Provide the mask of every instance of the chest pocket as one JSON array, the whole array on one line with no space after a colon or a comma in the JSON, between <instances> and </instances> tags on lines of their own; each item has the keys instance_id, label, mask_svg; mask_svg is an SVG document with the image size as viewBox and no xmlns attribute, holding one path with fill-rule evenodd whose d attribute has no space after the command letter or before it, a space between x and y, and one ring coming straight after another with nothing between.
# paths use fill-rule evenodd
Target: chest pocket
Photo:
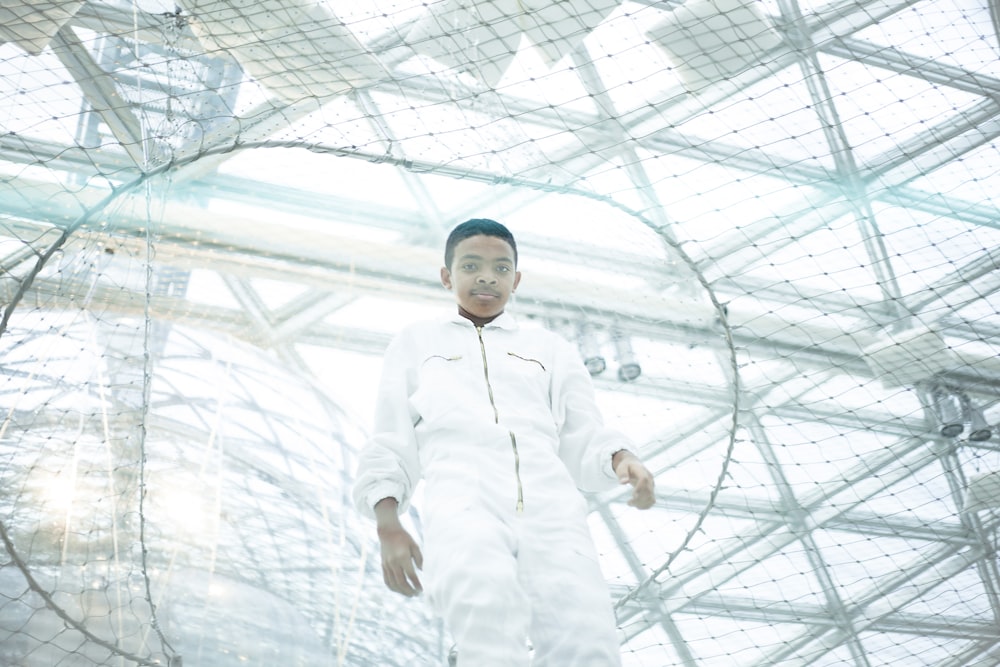
<instances>
[{"instance_id":1,"label":"chest pocket","mask_svg":"<svg viewBox=\"0 0 1000 667\"><path fill-rule=\"evenodd\" d=\"M470 371L470 361L461 354L445 354L431 354L424 358L417 371L417 384L410 398L411 404L422 421L437 422L442 419L448 418L449 414L461 409L467 403L463 401L463 394L467 394L470 382L475 379Z\"/></svg>"},{"instance_id":2,"label":"chest pocket","mask_svg":"<svg viewBox=\"0 0 1000 667\"><path fill-rule=\"evenodd\" d=\"M533 405L549 405L549 390L550 378L549 365L546 360L541 359L529 352L505 351L497 360L499 368L496 373L497 387L502 392L512 391L519 402L526 401ZM491 366L491 377L495 372Z\"/></svg>"},{"instance_id":3,"label":"chest pocket","mask_svg":"<svg viewBox=\"0 0 1000 667\"><path fill-rule=\"evenodd\" d=\"M534 358L522 356L514 352L507 351L507 355L520 360L530 364L532 363L536 364L540 368L542 372L546 372L547 370L544 364L540 361Z\"/></svg>"}]
</instances>

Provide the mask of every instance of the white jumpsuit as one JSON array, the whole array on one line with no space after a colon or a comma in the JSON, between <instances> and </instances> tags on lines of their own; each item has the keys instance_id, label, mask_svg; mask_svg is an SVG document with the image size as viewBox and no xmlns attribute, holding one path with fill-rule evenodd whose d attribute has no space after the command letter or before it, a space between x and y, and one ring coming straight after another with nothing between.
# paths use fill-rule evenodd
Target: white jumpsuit
<instances>
[{"instance_id":1,"label":"white jumpsuit","mask_svg":"<svg viewBox=\"0 0 1000 667\"><path fill-rule=\"evenodd\" d=\"M425 481L423 505L424 587L434 608L444 618L458 646L458 664L462 667L524 667L528 664L527 637L534 648L533 667L613 667L621 664L609 594L586 521L586 503L578 489L596 491L616 486L611 455L632 445L623 435L605 427L595 403L591 381L577 353L565 340L548 330L520 328L512 316L503 314L481 329L457 314L449 321L419 323L403 329L386 350L372 439L361 455L353 496L360 512L374 518L373 505L385 497L395 497L404 511L421 476Z\"/></svg>"}]
</instances>

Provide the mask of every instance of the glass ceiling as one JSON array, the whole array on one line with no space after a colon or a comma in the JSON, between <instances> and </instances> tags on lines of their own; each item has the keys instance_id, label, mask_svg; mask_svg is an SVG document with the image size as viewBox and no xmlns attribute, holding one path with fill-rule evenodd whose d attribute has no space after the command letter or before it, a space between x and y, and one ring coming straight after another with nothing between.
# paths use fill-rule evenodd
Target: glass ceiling
<instances>
[{"instance_id":1,"label":"glass ceiling","mask_svg":"<svg viewBox=\"0 0 1000 667\"><path fill-rule=\"evenodd\" d=\"M1000 6L969 1L533 0L472 1L184 0L11 0L0 7L0 500L0 664L53 665L445 665L452 640L422 600L399 599L382 586L374 528L350 508L352 475L371 420L382 349L404 323L453 308L437 277L446 232L470 216L499 218L518 236L523 278L512 312L583 345L592 336L608 368L593 378L606 420L630 435L657 478L659 504L646 514L629 509L621 491L589 496L591 526L613 594L626 667L1000 666L1000 576L996 553L1000 508ZM635 381L617 375L630 359L642 368ZM420 501L405 520L420 534Z\"/></svg>"}]
</instances>

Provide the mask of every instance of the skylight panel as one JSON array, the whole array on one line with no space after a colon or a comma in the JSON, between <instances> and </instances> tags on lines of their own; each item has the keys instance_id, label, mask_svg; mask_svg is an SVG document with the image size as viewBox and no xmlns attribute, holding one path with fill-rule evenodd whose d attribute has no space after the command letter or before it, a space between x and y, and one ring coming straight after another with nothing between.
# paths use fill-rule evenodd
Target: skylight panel
<instances>
[{"instance_id":1,"label":"skylight panel","mask_svg":"<svg viewBox=\"0 0 1000 667\"><path fill-rule=\"evenodd\" d=\"M663 50L653 44L645 32L662 14L648 6L616 14L600 25L588 38L584 44L600 76L604 90L608 92L618 114L624 116L634 111L646 109L681 94L680 82L672 64ZM566 66L572 66L577 75L582 75L576 62L569 62Z\"/></svg>"},{"instance_id":2,"label":"skylight panel","mask_svg":"<svg viewBox=\"0 0 1000 667\"><path fill-rule=\"evenodd\" d=\"M974 322L988 321L1000 312L1000 292L994 292L988 295L984 295L955 311L953 315L961 321L969 322L976 323Z\"/></svg>"},{"instance_id":3,"label":"skylight panel","mask_svg":"<svg viewBox=\"0 0 1000 667\"><path fill-rule=\"evenodd\" d=\"M780 506L780 492L774 482L772 465L765 461L759 449L748 439L740 437L736 442L732 460L727 471L728 479L720 497L722 503L746 504L752 514L754 507L776 508Z\"/></svg>"},{"instance_id":4,"label":"skylight panel","mask_svg":"<svg viewBox=\"0 0 1000 667\"><path fill-rule=\"evenodd\" d=\"M886 438L874 436L862 438L854 428L834 423L823 423L819 421L801 421L785 416L791 411L779 404L771 407L774 415L766 414L762 416L762 423L765 427L770 444L765 443L759 446L771 448L776 459L782 463L782 475L789 485L792 492L799 495L814 491L816 486L829 482L850 481L860 460L873 456L883 449ZM851 442L856 438L861 440L856 445Z\"/></svg>"},{"instance_id":5,"label":"skylight panel","mask_svg":"<svg viewBox=\"0 0 1000 667\"><path fill-rule=\"evenodd\" d=\"M820 54L820 61L831 96L830 102L835 105L848 144L860 161L877 163L876 156L893 151L932 126L954 116L960 116L963 110L979 101L982 97L954 89L946 89L913 76L902 75L856 61L849 61Z\"/></svg>"},{"instance_id":6,"label":"skylight panel","mask_svg":"<svg viewBox=\"0 0 1000 667\"><path fill-rule=\"evenodd\" d=\"M676 223L671 229L678 238L700 244L714 244L742 236L744 230L760 220L767 220L792 208L799 208L803 199L817 195L815 188L787 182L778 169L754 172L749 164L741 168L734 166L722 155L711 161L702 162L686 157L696 151L682 151L676 154L650 155L643 162L645 170L655 185L666 214Z\"/></svg>"},{"instance_id":7,"label":"skylight panel","mask_svg":"<svg viewBox=\"0 0 1000 667\"><path fill-rule=\"evenodd\" d=\"M821 588L808 561L806 551L800 543L794 542L782 550L741 571L732 579L720 585L716 590L722 597L721 601L724 606L727 599L731 599L737 604L753 604L766 615L769 608L780 610L795 609L796 606L823 605L823 597ZM775 623L773 627L780 627L781 623ZM762 527L758 525L756 530L761 531ZM732 534L741 534L738 529Z\"/></svg>"},{"instance_id":8,"label":"skylight panel","mask_svg":"<svg viewBox=\"0 0 1000 667\"><path fill-rule=\"evenodd\" d=\"M51 51L46 51L37 56L29 56L12 44L0 44L0 95L5 101L1 120L3 131L60 143L73 136L84 104L80 89L70 74Z\"/></svg>"},{"instance_id":9,"label":"skylight panel","mask_svg":"<svg viewBox=\"0 0 1000 667\"><path fill-rule=\"evenodd\" d=\"M831 149L822 130L822 125L798 67L784 69L774 75L730 96L705 111L678 125L677 129L687 135L692 135L708 142L716 141L773 156L775 165L798 164L826 169L832 167Z\"/></svg>"},{"instance_id":10,"label":"skylight panel","mask_svg":"<svg viewBox=\"0 0 1000 667\"><path fill-rule=\"evenodd\" d=\"M928 173L911 181L910 186L925 192L946 194L974 204L1000 206L1000 141L994 140L966 153Z\"/></svg>"},{"instance_id":11,"label":"skylight panel","mask_svg":"<svg viewBox=\"0 0 1000 667\"><path fill-rule=\"evenodd\" d=\"M935 63L957 66L972 72L1000 78L1000 48L995 27L991 20L988 4L974 0L923 0L857 33L856 37L877 44L893 47L927 60L930 67Z\"/></svg>"},{"instance_id":12,"label":"skylight panel","mask_svg":"<svg viewBox=\"0 0 1000 667\"><path fill-rule=\"evenodd\" d=\"M898 508L893 515L910 516L929 525L940 521L942 528L955 527L959 525L959 519L947 478L938 461L928 459L925 465L911 467L910 475L887 487L867 501L868 507L877 510L886 500ZM929 439L921 446L926 448L933 447Z\"/></svg>"},{"instance_id":13,"label":"skylight panel","mask_svg":"<svg viewBox=\"0 0 1000 667\"><path fill-rule=\"evenodd\" d=\"M875 582L891 580L895 574L907 568L908 564L927 552L933 542L897 537L878 537L846 531L821 528L811 533L819 548L819 553L827 565L827 570L836 585L834 593L850 604L864 604L877 594Z\"/></svg>"},{"instance_id":14,"label":"skylight panel","mask_svg":"<svg viewBox=\"0 0 1000 667\"><path fill-rule=\"evenodd\" d=\"M622 667L647 667L651 665L668 664L681 664L681 659L664 629L657 624L629 639L622 647ZM649 626L648 622L643 620L636 624L641 627ZM629 632L631 623L626 623L623 628L624 632Z\"/></svg>"},{"instance_id":15,"label":"skylight panel","mask_svg":"<svg viewBox=\"0 0 1000 667\"><path fill-rule=\"evenodd\" d=\"M727 614L724 610L709 623L702 617L691 617L685 614L677 614L676 623L686 645L694 656L699 667L732 667L736 665L750 665L763 664L773 647L785 644L793 639L797 628L774 622L760 622L739 618L739 611ZM761 613L766 615L767 603L757 600L748 600L743 604L758 604L764 607ZM723 600L720 605L725 607L727 601Z\"/></svg>"},{"instance_id":16,"label":"skylight panel","mask_svg":"<svg viewBox=\"0 0 1000 667\"><path fill-rule=\"evenodd\" d=\"M888 205L876 205L876 214L898 281L904 295L919 295L934 286L944 289L953 288L956 283L969 280L959 274L959 270L966 264L995 252L1000 245L1000 230L973 226L958 220Z\"/></svg>"},{"instance_id":17,"label":"skylight panel","mask_svg":"<svg viewBox=\"0 0 1000 667\"><path fill-rule=\"evenodd\" d=\"M762 278L780 279L830 293L850 292L854 299L862 301L875 301L881 298L876 276L872 266L873 259L869 256L856 220L849 216L845 216L834 222L807 233L800 233L785 237L783 247L774 247L763 257L754 263L750 270Z\"/></svg>"},{"instance_id":18,"label":"skylight panel","mask_svg":"<svg viewBox=\"0 0 1000 667\"><path fill-rule=\"evenodd\" d=\"M863 428L873 425L864 421L869 418L884 421L886 411L897 420L896 424L901 430L913 425L921 428L923 419L922 408L916 393L894 387L886 388L876 379L871 379L845 373L826 380L800 398L803 405L827 406L831 409L862 420L859 426ZM890 446L889 436L883 433L871 433L857 440L852 438L848 445L851 451L861 453Z\"/></svg>"},{"instance_id":19,"label":"skylight panel","mask_svg":"<svg viewBox=\"0 0 1000 667\"><path fill-rule=\"evenodd\" d=\"M995 626L995 620L988 596L984 594L972 595L967 594L981 585L981 574L976 566L970 564L969 566L911 602L900 610L903 613L941 615L947 618L954 618L963 621L977 621ZM960 542L956 545L956 551L962 550L963 546Z\"/></svg>"},{"instance_id":20,"label":"skylight panel","mask_svg":"<svg viewBox=\"0 0 1000 667\"><path fill-rule=\"evenodd\" d=\"M881 665L905 666L910 665L944 665L963 655L968 649L968 641L965 637L952 639L937 637L923 636L919 633L919 629L914 627L912 633L892 632L866 632L861 635L863 645L869 655L878 655ZM960 632L957 625L963 622L961 618L955 618L955 631ZM946 622L948 618L943 618L939 613L934 616Z\"/></svg>"}]
</instances>

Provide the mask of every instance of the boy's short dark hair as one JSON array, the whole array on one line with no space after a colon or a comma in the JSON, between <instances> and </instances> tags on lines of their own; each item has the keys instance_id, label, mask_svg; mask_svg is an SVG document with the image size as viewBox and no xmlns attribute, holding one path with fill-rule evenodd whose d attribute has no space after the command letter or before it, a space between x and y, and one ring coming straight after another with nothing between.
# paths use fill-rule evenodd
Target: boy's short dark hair
<instances>
[{"instance_id":1,"label":"boy's short dark hair","mask_svg":"<svg viewBox=\"0 0 1000 667\"><path fill-rule=\"evenodd\" d=\"M517 265L517 246L512 233L503 224L491 219L478 218L468 220L456 226L449 234L445 248L445 266L450 269L454 256L455 247L462 241L473 236L482 235L495 237L505 241L512 247L514 264Z\"/></svg>"}]
</instances>

